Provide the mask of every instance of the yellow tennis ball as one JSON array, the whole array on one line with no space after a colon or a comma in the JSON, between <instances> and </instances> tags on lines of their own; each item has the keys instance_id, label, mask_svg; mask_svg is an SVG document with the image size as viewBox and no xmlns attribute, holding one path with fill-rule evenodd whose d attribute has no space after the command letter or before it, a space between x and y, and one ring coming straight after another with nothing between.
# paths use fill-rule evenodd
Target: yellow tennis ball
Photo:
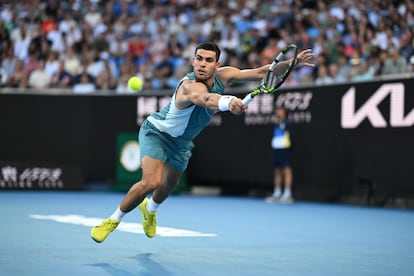
<instances>
[{"instance_id":1,"label":"yellow tennis ball","mask_svg":"<svg viewBox=\"0 0 414 276\"><path fill-rule=\"evenodd\" d=\"M142 89L143 84L142 80L138 77L136 76L132 77L128 80L128 86L131 90L136 91L138 91Z\"/></svg>"}]
</instances>

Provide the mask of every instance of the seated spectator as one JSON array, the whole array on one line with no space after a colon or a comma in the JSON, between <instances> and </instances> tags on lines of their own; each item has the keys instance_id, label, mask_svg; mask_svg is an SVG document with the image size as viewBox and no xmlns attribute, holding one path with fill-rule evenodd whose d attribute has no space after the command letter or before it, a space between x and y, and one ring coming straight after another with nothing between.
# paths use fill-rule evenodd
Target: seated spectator
<instances>
[{"instance_id":1,"label":"seated spectator","mask_svg":"<svg viewBox=\"0 0 414 276\"><path fill-rule=\"evenodd\" d=\"M358 66L358 71L359 73L352 78L352 81L368 81L373 79L375 75L375 71L374 67L369 65L365 60L361 60L360 64Z\"/></svg>"},{"instance_id":2,"label":"seated spectator","mask_svg":"<svg viewBox=\"0 0 414 276\"><path fill-rule=\"evenodd\" d=\"M97 89L106 90L112 90L116 88L117 82L112 72L110 64L109 57L102 59L103 66L103 70L102 73L97 76L95 80L96 85Z\"/></svg>"},{"instance_id":3,"label":"seated spectator","mask_svg":"<svg viewBox=\"0 0 414 276\"><path fill-rule=\"evenodd\" d=\"M389 56L385 61L382 73L383 75L396 74L406 73L408 70L407 62L405 58L400 55L398 51L395 47L393 47L389 49Z\"/></svg>"},{"instance_id":4,"label":"seated spectator","mask_svg":"<svg viewBox=\"0 0 414 276\"><path fill-rule=\"evenodd\" d=\"M174 68L172 63L169 58L170 57L168 49L165 49L163 53L163 58L160 62L156 64L154 70L153 69L152 87L155 89L164 89L169 88L168 81L168 79L172 76L174 72Z\"/></svg>"},{"instance_id":5,"label":"seated spectator","mask_svg":"<svg viewBox=\"0 0 414 276\"><path fill-rule=\"evenodd\" d=\"M331 78L332 78L334 84L335 83L345 82L346 80L344 76L340 75L339 68L338 64L334 63L331 63L328 68L328 73Z\"/></svg>"},{"instance_id":6,"label":"seated spectator","mask_svg":"<svg viewBox=\"0 0 414 276\"><path fill-rule=\"evenodd\" d=\"M331 84L333 83L333 79L329 76L328 71L328 69L326 65L321 65L318 67L317 76L315 80L315 84L318 85Z\"/></svg>"},{"instance_id":7,"label":"seated spectator","mask_svg":"<svg viewBox=\"0 0 414 276\"><path fill-rule=\"evenodd\" d=\"M39 68L40 62L40 61L36 56L36 54L32 52L31 54L30 52L28 59L24 62L24 66L23 69L26 74L29 75L34 71Z\"/></svg>"},{"instance_id":8,"label":"seated spectator","mask_svg":"<svg viewBox=\"0 0 414 276\"><path fill-rule=\"evenodd\" d=\"M45 63L45 71L52 77L57 71L59 67L60 62L58 59L58 53L54 51L51 51Z\"/></svg>"},{"instance_id":9,"label":"seated spectator","mask_svg":"<svg viewBox=\"0 0 414 276\"><path fill-rule=\"evenodd\" d=\"M31 38L27 33L26 28L21 28L20 35L14 42L14 54L17 58L21 60L25 60L28 56L28 52L29 46L31 42Z\"/></svg>"},{"instance_id":10,"label":"seated spectator","mask_svg":"<svg viewBox=\"0 0 414 276\"><path fill-rule=\"evenodd\" d=\"M119 68L122 63L124 62L125 58L125 56L128 52L128 42L125 40L121 34L116 34L115 39L109 42L109 52L118 68Z\"/></svg>"},{"instance_id":11,"label":"seated spectator","mask_svg":"<svg viewBox=\"0 0 414 276\"><path fill-rule=\"evenodd\" d=\"M0 67L0 87L2 87L6 85L7 83L8 76L4 69Z\"/></svg>"},{"instance_id":12,"label":"seated spectator","mask_svg":"<svg viewBox=\"0 0 414 276\"><path fill-rule=\"evenodd\" d=\"M296 81L295 76L295 72L291 72L288 76L286 80L282 85L281 87L294 87L299 85L299 83L300 82Z\"/></svg>"},{"instance_id":13,"label":"seated spectator","mask_svg":"<svg viewBox=\"0 0 414 276\"><path fill-rule=\"evenodd\" d=\"M73 47L67 47L63 60L64 60L65 71L66 71L73 76L77 75L79 72L79 68L81 67L81 63L79 58L76 53Z\"/></svg>"},{"instance_id":14,"label":"seated spectator","mask_svg":"<svg viewBox=\"0 0 414 276\"><path fill-rule=\"evenodd\" d=\"M411 31L406 31L402 34L401 38L400 55L404 57L409 62L410 56L411 58L414 54L414 50L413 39L414 39L413 34Z\"/></svg>"},{"instance_id":15,"label":"seated spectator","mask_svg":"<svg viewBox=\"0 0 414 276\"><path fill-rule=\"evenodd\" d=\"M78 77L78 79L79 81L74 85L73 90L74 93L91 93L96 91L96 87L93 78L87 74L88 73L84 70Z\"/></svg>"},{"instance_id":16,"label":"seated spectator","mask_svg":"<svg viewBox=\"0 0 414 276\"><path fill-rule=\"evenodd\" d=\"M65 65L64 61L60 61L59 64L58 68L54 74L53 75L51 81L51 87L60 88L69 88L72 84L72 82L73 78L71 74L65 70Z\"/></svg>"},{"instance_id":17,"label":"seated spectator","mask_svg":"<svg viewBox=\"0 0 414 276\"><path fill-rule=\"evenodd\" d=\"M18 60L14 53L13 49L11 47L7 49L1 64L1 66L3 69L5 74L8 76L12 75L15 71L16 69L16 65Z\"/></svg>"},{"instance_id":18,"label":"seated spectator","mask_svg":"<svg viewBox=\"0 0 414 276\"><path fill-rule=\"evenodd\" d=\"M30 74L28 83L29 87L39 89L49 88L50 86L51 81L51 77L45 69L45 63L42 59L39 62L38 68L36 69Z\"/></svg>"},{"instance_id":19,"label":"seated spectator","mask_svg":"<svg viewBox=\"0 0 414 276\"><path fill-rule=\"evenodd\" d=\"M28 75L24 70L24 64L22 60L17 60L15 70L12 74L8 75L7 83L7 87L19 88L26 87L27 87L27 83Z\"/></svg>"}]
</instances>

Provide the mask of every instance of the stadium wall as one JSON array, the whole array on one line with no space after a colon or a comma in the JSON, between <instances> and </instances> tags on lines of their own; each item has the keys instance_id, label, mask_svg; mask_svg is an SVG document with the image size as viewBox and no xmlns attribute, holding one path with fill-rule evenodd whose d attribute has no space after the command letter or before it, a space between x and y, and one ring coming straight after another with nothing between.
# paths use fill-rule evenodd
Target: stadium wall
<instances>
[{"instance_id":1,"label":"stadium wall","mask_svg":"<svg viewBox=\"0 0 414 276\"><path fill-rule=\"evenodd\" d=\"M294 139L293 160L295 197L303 200L338 201L347 196L357 195L371 201L374 194L377 199L414 194L414 175L413 171L414 141L414 79L404 78L359 83L316 87L284 88L279 94L257 97L249 107L248 113L243 116L234 116L227 113L217 113L208 126L195 141L196 146L186 176L188 186L209 186L220 187L224 194L244 194L253 191L269 192L272 188L272 170L270 162L270 142L273 126L273 105L281 105L287 108L294 128ZM77 189L88 182L115 183L115 173L117 137L120 133L137 133L140 124L147 115L165 105L169 95L152 91L136 95L121 95L103 94L85 95L38 93L4 93L0 93L0 119L1 125L0 146L0 189L56 189ZM62 175L65 185L53 183L53 177L40 177L40 169L52 169L63 168ZM26 184L18 183L22 175L25 180L34 179L35 183Z\"/></svg>"}]
</instances>

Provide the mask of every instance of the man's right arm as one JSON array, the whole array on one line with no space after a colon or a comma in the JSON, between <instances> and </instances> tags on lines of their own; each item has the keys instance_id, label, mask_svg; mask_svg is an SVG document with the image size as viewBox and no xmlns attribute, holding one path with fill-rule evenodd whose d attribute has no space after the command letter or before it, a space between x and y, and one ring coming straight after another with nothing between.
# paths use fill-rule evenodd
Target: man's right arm
<instances>
[{"instance_id":1,"label":"man's right arm","mask_svg":"<svg viewBox=\"0 0 414 276\"><path fill-rule=\"evenodd\" d=\"M181 109L186 108L193 104L217 111L229 111L235 114L240 114L244 112L245 108L242 102L239 98L227 95L222 95L215 93L209 93L206 86L203 83L191 80L187 80L182 83L177 92L176 99L176 106Z\"/></svg>"}]
</instances>

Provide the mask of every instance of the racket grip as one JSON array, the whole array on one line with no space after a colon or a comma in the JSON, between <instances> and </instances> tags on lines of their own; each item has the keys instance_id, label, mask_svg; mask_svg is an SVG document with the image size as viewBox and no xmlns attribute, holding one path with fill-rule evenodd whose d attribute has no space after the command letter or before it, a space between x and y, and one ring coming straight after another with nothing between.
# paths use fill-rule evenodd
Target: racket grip
<instances>
[{"instance_id":1,"label":"racket grip","mask_svg":"<svg viewBox=\"0 0 414 276\"><path fill-rule=\"evenodd\" d=\"M242 101L243 103L243 105L247 106L251 101L252 103L253 98L251 93L248 94L248 95L244 97Z\"/></svg>"}]
</instances>

